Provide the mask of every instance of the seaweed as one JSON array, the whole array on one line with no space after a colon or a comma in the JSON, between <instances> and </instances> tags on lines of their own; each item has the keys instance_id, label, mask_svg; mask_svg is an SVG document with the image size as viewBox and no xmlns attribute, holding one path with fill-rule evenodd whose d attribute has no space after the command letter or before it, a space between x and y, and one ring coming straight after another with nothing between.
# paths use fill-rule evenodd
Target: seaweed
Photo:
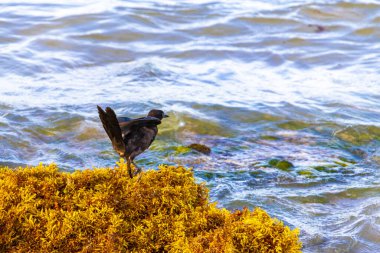
<instances>
[{"instance_id":1,"label":"seaweed","mask_svg":"<svg viewBox=\"0 0 380 253\"><path fill-rule=\"evenodd\" d=\"M300 252L301 246L298 236L298 229L292 230L277 219L271 218L264 210L257 208L251 211L246 208L240 211L231 212L225 209L218 209L215 203L209 203L208 190L204 184L196 184L192 171L183 167L160 165L158 170L151 170L141 173L139 177L129 178L125 163L122 159L114 168L98 168L72 172L61 172L55 164L14 169L0 168L0 252L214 252Z\"/></svg>"}]
</instances>

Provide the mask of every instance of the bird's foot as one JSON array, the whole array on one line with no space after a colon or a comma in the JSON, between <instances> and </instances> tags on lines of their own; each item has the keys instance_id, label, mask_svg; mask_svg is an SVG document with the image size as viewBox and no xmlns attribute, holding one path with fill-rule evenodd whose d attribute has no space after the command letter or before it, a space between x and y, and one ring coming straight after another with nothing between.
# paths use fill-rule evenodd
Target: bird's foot
<instances>
[{"instance_id":1,"label":"bird's foot","mask_svg":"<svg viewBox=\"0 0 380 253\"><path fill-rule=\"evenodd\" d=\"M131 163L134 165L135 169L134 176L135 176L141 173L142 171L143 170L139 167L133 162Z\"/></svg>"}]
</instances>

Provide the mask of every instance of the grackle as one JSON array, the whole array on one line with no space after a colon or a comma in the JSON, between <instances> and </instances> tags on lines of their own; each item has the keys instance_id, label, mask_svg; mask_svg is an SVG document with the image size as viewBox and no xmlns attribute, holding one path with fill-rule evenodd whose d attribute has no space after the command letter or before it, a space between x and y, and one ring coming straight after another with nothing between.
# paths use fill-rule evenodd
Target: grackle
<instances>
[{"instance_id":1,"label":"grackle","mask_svg":"<svg viewBox=\"0 0 380 253\"><path fill-rule=\"evenodd\" d=\"M129 176L133 179L133 175L131 167L131 162L137 169L135 176L142 170L134 162L134 158L146 150L151 144L153 142L158 131L157 125L161 124L161 120L165 117L168 117L163 111L154 109L149 111L148 115L145 117L135 119L131 119L127 117L121 117L117 118L115 112L108 106L105 111L99 106L97 106L100 119L106 132L109 137L116 152L122 157L126 158Z\"/></svg>"}]
</instances>

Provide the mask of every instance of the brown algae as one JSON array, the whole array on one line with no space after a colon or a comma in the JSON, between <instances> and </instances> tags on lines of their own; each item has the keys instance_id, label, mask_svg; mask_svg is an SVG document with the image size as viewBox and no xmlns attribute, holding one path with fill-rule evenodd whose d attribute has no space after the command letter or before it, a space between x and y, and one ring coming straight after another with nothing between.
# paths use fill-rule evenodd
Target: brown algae
<instances>
[{"instance_id":1,"label":"brown algae","mask_svg":"<svg viewBox=\"0 0 380 253\"><path fill-rule=\"evenodd\" d=\"M208 189L202 184L196 184L192 171L182 167L161 165L158 170L151 170L142 173L140 178L130 179L127 173L126 164L121 160L115 168L101 168L90 170L76 171L72 173L59 171L56 165L39 165L35 167L18 168L14 170L7 168L0 168L0 252L160 252L301 252L301 243L298 237L298 229L291 230L280 221L269 216L264 210L257 208L252 211L245 208L241 211L232 212L217 208L215 203L209 203Z\"/></svg>"}]
</instances>

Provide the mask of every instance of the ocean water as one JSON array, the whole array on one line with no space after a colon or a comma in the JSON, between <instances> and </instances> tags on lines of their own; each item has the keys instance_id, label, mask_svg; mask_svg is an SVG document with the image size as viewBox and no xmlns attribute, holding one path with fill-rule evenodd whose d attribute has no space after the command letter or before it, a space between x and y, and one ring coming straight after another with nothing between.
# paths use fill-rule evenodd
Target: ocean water
<instances>
[{"instance_id":1,"label":"ocean water","mask_svg":"<svg viewBox=\"0 0 380 253\"><path fill-rule=\"evenodd\" d=\"M178 164L193 167L196 178L209 186L212 200L229 209L260 206L292 228L300 227L303 252L380 252L380 1L309 1L305 0L235 1L222 0L170 1L130 1L70 0L60 1L0 1L0 165L13 167L55 162L63 170L70 170L114 165L118 159L98 119L96 105L111 106L117 114L132 117L144 116L151 108L162 109L170 115L159 127L159 134L151 148L135 160L145 169L154 169L160 163ZM203 143L213 150L209 156L188 150L186 146L192 143ZM281 170L275 166L275 159L291 162L293 167Z\"/></svg>"}]
</instances>

